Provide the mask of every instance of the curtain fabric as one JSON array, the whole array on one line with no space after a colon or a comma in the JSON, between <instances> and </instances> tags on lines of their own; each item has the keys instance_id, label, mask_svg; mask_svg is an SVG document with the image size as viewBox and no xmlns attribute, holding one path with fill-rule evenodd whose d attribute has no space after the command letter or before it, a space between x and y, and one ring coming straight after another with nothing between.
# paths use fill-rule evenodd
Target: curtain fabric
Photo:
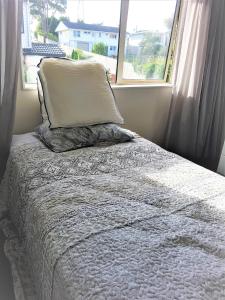
<instances>
[{"instance_id":1,"label":"curtain fabric","mask_svg":"<svg viewBox=\"0 0 225 300\"><path fill-rule=\"evenodd\" d=\"M14 117L18 76L20 56L21 29L22 13L22 0L0 0L0 181L3 174L9 151L11 141Z\"/></svg>"},{"instance_id":2,"label":"curtain fabric","mask_svg":"<svg viewBox=\"0 0 225 300\"><path fill-rule=\"evenodd\" d=\"M195 157L203 165L213 170L216 170L218 165L225 135L225 0L214 0L212 4L211 17L209 28L209 33L205 67L204 70L204 75L200 103L198 129Z\"/></svg>"},{"instance_id":3,"label":"curtain fabric","mask_svg":"<svg viewBox=\"0 0 225 300\"><path fill-rule=\"evenodd\" d=\"M225 38L224 30L225 26L225 0L184 0L180 18L180 24L178 32L178 37L174 78L174 85L169 117L166 141L166 147L171 150L211 169L216 170L224 138L225 120Z\"/></svg>"}]
</instances>

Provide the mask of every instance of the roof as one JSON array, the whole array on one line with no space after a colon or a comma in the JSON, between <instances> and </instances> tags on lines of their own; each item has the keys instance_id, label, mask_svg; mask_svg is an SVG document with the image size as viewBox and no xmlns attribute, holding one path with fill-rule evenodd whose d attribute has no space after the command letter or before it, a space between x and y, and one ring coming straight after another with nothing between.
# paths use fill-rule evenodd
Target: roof
<instances>
[{"instance_id":1,"label":"roof","mask_svg":"<svg viewBox=\"0 0 225 300\"><path fill-rule=\"evenodd\" d=\"M117 33L119 32L119 28L117 27L105 26L98 24L89 24L81 22L78 22L76 23L65 20L66 21L62 21L62 22L67 28L72 29L79 29L84 30L97 31L113 33Z\"/></svg>"},{"instance_id":2,"label":"roof","mask_svg":"<svg viewBox=\"0 0 225 300\"><path fill-rule=\"evenodd\" d=\"M32 43L32 48L23 48L23 54L26 55L47 56L50 57L63 57L66 55L64 51L56 44L46 43Z\"/></svg>"}]
</instances>

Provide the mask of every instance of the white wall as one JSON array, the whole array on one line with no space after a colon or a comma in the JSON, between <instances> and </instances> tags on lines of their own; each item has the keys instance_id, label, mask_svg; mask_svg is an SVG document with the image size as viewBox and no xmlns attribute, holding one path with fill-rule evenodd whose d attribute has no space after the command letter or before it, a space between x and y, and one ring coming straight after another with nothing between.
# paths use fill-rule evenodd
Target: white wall
<instances>
[{"instance_id":1,"label":"white wall","mask_svg":"<svg viewBox=\"0 0 225 300\"><path fill-rule=\"evenodd\" d=\"M166 125L170 103L171 95L171 87L161 86L149 87L115 87L114 90L118 106L125 120L125 127L132 130L153 141L161 145L163 141ZM34 127L41 123L39 103L36 90L21 90L21 84L18 84L18 90L14 133L17 134L32 131Z\"/></svg>"},{"instance_id":2,"label":"white wall","mask_svg":"<svg viewBox=\"0 0 225 300\"><path fill-rule=\"evenodd\" d=\"M118 46L118 37L118 33L112 33L112 34L116 34L117 36L116 38L111 38L110 35L111 33L109 33L101 31L96 31L77 29L71 30L73 29L69 29L69 40L73 40L80 41L89 42L94 44L99 42L103 42L105 44L109 46L111 45L114 46ZM75 31L80 31L80 37L75 37L73 33ZM90 32L90 34L84 33L86 32ZM101 36L99 36L99 33L101 33Z\"/></svg>"},{"instance_id":3,"label":"white wall","mask_svg":"<svg viewBox=\"0 0 225 300\"><path fill-rule=\"evenodd\" d=\"M14 133L17 134L28 132L33 130L35 126L41 122L40 111L39 103L37 95L37 91L31 90L22 90L19 84L17 95L16 112L14 126Z\"/></svg>"},{"instance_id":4,"label":"white wall","mask_svg":"<svg viewBox=\"0 0 225 300\"><path fill-rule=\"evenodd\" d=\"M157 86L147 87L141 86L143 87L124 87L114 88L114 94L115 94L119 109L125 120L125 127L138 133L144 137L150 140L159 144L163 144L167 122L171 99L172 92L172 88L168 86Z\"/></svg>"}]
</instances>

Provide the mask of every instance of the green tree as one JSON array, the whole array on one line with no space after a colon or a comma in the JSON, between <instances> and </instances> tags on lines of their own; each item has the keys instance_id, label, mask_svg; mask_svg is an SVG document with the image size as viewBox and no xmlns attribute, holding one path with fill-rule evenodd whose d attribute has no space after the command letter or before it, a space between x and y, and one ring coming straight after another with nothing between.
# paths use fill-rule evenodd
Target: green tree
<instances>
[{"instance_id":1,"label":"green tree","mask_svg":"<svg viewBox=\"0 0 225 300\"><path fill-rule=\"evenodd\" d=\"M165 67L166 61L164 57L158 57L156 58L154 57L150 59L149 60L145 65L144 63L142 70L145 75L145 78L148 79L156 79L163 80L164 76Z\"/></svg>"},{"instance_id":2,"label":"green tree","mask_svg":"<svg viewBox=\"0 0 225 300\"><path fill-rule=\"evenodd\" d=\"M44 42L45 42L49 32L49 19L50 13L53 17L56 12L63 13L65 12L66 6L66 0L30 0L30 11L32 15L36 17L39 21L40 23L41 31L43 34L44 38Z\"/></svg>"},{"instance_id":3,"label":"green tree","mask_svg":"<svg viewBox=\"0 0 225 300\"><path fill-rule=\"evenodd\" d=\"M82 50L80 49L73 49L71 56L72 59L75 60L79 60L84 59L86 58Z\"/></svg>"},{"instance_id":4,"label":"green tree","mask_svg":"<svg viewBox=\"0 0 225 300\"><path fill-rule=\"evenodd\" d=\"M57 32L56 34L55 30L57 27L59 23L59 20L53 16L52 15L49 19L48 17L48 32L56 36L57 38Z\"/></svg>"},{"instance_id":5,"label":"green tree","mask_svg":"<svg viewBox=\"0 0 225 300\"><path fill-rule=\"evenodd\" d=\"M107 56L107 47L104 43L100 42L95 44L94 45L92 51L94 53L101 55Z\"/></svg>"},{"instance_id":6,"label":"green tree","mask_svg":"<svg viewBox=\"0 0 225 300\"><path fill-rule=\"evenodd\" d=\"M59 19L59 23L61 20L62 22L67 21L69 21L69 18L65 16L61 16Z\"/></svg>"},{"instance_id":7,"label":"green tree","mask_svg":"<svg viewBox=\"0 0 225 300\"><path fill-rule=\"evenodd\" d=\"M44 36L44 35L51 40L58 41L58 35L55 31L60 21L63 21L70 20L66 17L61 17L58 19L53 16L52 16L47 19L48 26L48 32L46 33L43 32L42 27L41 21L39 19L35 33L37 37L38 34Z\"/></svg>"},{"instance_id":8,"label":"green tree","mask_svg":"<svg viewBox=\"0 0 225 300\"><path fill-rule=\"evenodd\" d=\"M160 36L154 33L148 32L150 33L146 33L144 38L141 42L140 44L141 50L141 55L144 56L148 56L146 57L152 56L163 55L163 50L165 51L161 45Z\"/></svg>"}]
</instances>

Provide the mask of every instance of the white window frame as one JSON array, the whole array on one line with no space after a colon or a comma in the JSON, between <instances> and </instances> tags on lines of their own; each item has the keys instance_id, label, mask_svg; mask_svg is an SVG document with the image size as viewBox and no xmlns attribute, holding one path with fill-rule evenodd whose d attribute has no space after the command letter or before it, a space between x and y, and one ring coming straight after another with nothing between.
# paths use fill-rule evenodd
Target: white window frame
<instances>
[{"instance_id":1,"label":"white window frame","mask_svg":"<svg viewBox=\"0 0 225 300\"><path fill-rule=\"evenodd\" d=\"M120 86L127 85L125 86L134 85L143 86L150 85L148 86L161 85L166 85L171 84L167 80L168 75L169 63L169 59L171 56L171 52L175 42L176 38L177 26L178 28L179 15L182 3L183 0L177 0L172 29L171 32L170 41L167 56L165 69L164 74L164 80L148 79L127 79L123 78L123 72L125 53L125 47L126 35L127 23L129 8L129 0L121 0L120 18L120 22L118 40L117 68L116 69L116 82L112 86ZM29 84L25 82L24 74L23 57L22 50L21 53L21 74L22 88L27 90L36 89L36 84ZM90 35L92 33L89 31L84 31L84 34ZM110 33L105 33L106 37ZM100 32L100 33L102 37L102 32Z\"/></svg>"}]
</instances>

